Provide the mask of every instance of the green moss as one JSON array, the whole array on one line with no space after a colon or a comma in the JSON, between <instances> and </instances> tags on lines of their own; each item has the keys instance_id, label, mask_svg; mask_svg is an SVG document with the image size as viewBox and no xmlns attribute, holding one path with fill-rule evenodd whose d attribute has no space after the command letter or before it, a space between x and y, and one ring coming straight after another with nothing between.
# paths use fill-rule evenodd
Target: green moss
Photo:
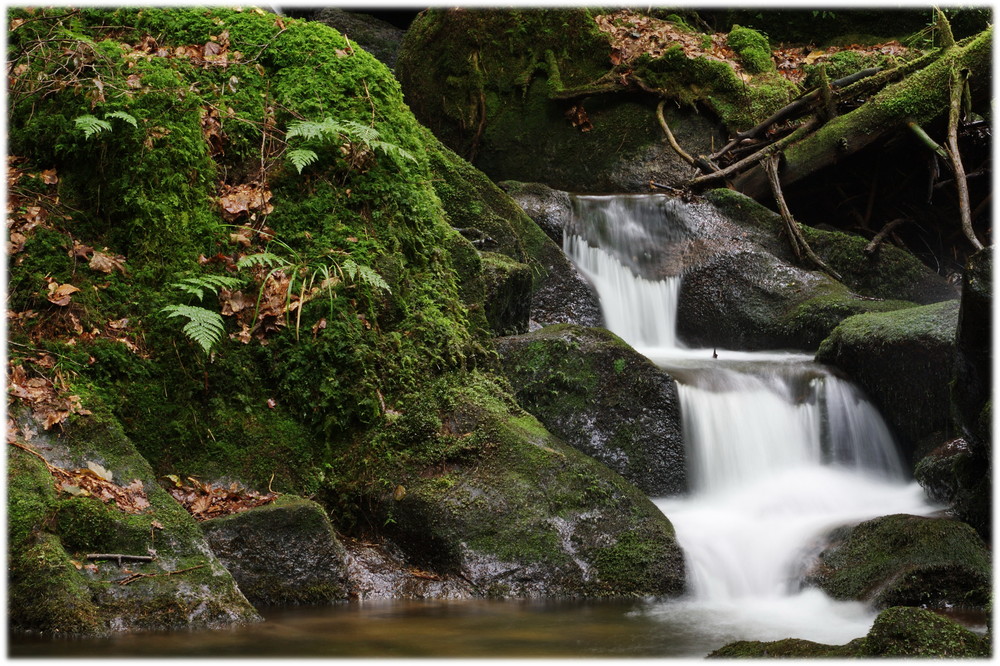
<instances>
[{"instance_id":1,"label":"green moss","mask_svg":"<svg viewBox=\"0 0 1000 666\"><path fill-rule=\"evenodd\" d=\"M738 55L743 66L751 73L761 73L775 70L775 65L771 57L770 45L766 36L758 31L738 25L733 25L727 37L727 43Z\"/></svg>"},{"instance_id":2,"label":"green moss","mask_svg":"<svg viewBox=\"0 0 1000 666\"><path fill-rule=\"evenodd\" d=\"M835 347L857 341L870 341L881 347L923 339L933 340L946 345L953 344L958 305L958 301L947 301L927 306L906 308L889 312L874 312L857 315L844 320L822 344L817 357L825 357L835 352Z\"/></svg>"},{"instance_id":3,"label":"green moss","mask_svg":"<svg viewBox=\"0 0 1000 666\"><path fill-rule=\"evenodd\" d=\"M887 657L985 658L991 656L991 648L989 638L977 634L950 620L923 609L906 607L888 608L880 614L861 645L860 656Z\"/></svg>"}]
</instances>

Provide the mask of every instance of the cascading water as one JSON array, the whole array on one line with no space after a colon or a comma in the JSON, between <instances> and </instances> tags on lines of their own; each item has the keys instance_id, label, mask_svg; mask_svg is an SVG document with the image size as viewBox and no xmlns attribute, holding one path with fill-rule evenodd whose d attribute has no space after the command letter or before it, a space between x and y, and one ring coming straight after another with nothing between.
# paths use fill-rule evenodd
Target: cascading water
<instances>
[{"instance_id":1,"label":"cascading water","mask_svg":"<svg viewBox=\"0 0 1000 666\"><path fill-rule=\"evenodd\" d=\"M658 195L574 196L574 217L564 236L564 251L593 284L600 298L606 326L677 378L692 491L687 496L655 499L674 525L688 565L689 594L686 600L659 605L651 611L674 623L686 622L722 643L739 639L766 640L794 637L838 645L866 633L875 617L860 603L835 602L816 589L800 589L796 577L807 552L824 533L834 527L892 513L928 514L934 511L916 483L907 481L890 432L876 410L856 388L802 354L746 352L685 348L675 337L676 306L681 285L680 268L670 251L692 237L694 209L660 194Z\"/></svg>"}]
</instances>

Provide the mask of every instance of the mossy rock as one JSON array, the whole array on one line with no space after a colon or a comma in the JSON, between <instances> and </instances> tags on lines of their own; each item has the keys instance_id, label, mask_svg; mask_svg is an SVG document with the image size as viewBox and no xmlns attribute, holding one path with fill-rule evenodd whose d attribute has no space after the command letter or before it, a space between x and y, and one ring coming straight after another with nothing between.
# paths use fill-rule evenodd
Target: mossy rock
<instances>
[{"instance_id":1,"label":"mossy rock","mask_svg":"<svg viewBox=\"0 0 1000 666\"><path fill-rule=\"evenodd\" d=\"M831 544L822 551L806 578L806 582L820 587L836 599L867 601L878 608L907 605L942 609L951 607L984 608L991 598L991 571L990 554L984 542L969 525L955 520L896 514L864 522L856 526L836 530L829 537Z\"/></svg>"},{"instance_id":2,"label":"mossy rock","mask_svg":"<svg viewBox=\"0 0 1000 666\"><path fill-rule=\"evenodd\" d=\"M535 183L506 180L496 184L511 196L518 205L559 247L563 247L564 230L572 215L572 205L569 194L563 191L554 189L542 183Z\"/></svg>"},{"instance_id":3,"label":"mossy rock","mask_svg":"<svg viewBox=\"0 0 1000 666\"><path fill-rule=\"evenodd\" d=\"M346 551L336 536L324 509L314 502L298 497L286 495L268 505L202 522L201 526L214 553L228 569L244 594L253 603L259 605L327 604L347 599L346 566Z\"/></svg>"},{"instance_id":4,"label":"mossy rock","mask_svg":"<svg viewBox=\"0 0 1000 666\"><path fill-rule=\"evenodd\" d=\"M586 328L570 325L553 325L525 335L502 338L496 341L505 372L513 387L519 403L542 422L548 430L573 447L603 463L653 497L683 493L687 489L685 456L676 386L673 379L611 332L600 328Z\"/></svg>"},{"instance_id":5,"label":"mossy rock","mask_svg":"<svg viewBox=\"0 0 1000 666\"><path fill-rule=\"evenodd\" d=\"M600 463L557 440L532 416L520 410L498 382L482 375L443 392L418 413L400 416L395 437L401 443L423 436L438 441L438 456L423 456L424 467L406 466L381 500L380 522L385 522L388 534L417 566L442 575L462 575L480 596L595 597L644 595L675 596L684 591L684 561L671 524L643 493Z\"/></svg>"},{"instance_id":6,"label":"mossy rock","mask_svg":"<svg viewBox=\"0 0 1000 666\"><path fill-rule=\"evenodd\" d=\"M353 42L370 53L390 69L394 67L405 31L393 25L368 14L331 7L326 7L315 12L312 19L328 26L349 37Z\"/></svg>"},{"instance_id":7,"label":"mossy rock","mask_svg":"<svg viewBox=\"0 0 1000 666\"><path fill-rule=\"evenodd\" d=\"M54 478L39 458L15 447L8 448L9 614L11 631L50 635L102 635L126 631L221 627L261 620L222 563L213 555L193 518L157 484L153 471L123 434L120 425L104 410L94 405L94 415L77 417L58 434L39 434L26 443L54 465L72 470L87 467L88 461L99 464L113 474L113 482L123 487L138 478L151 506L138 513L126 513L113 502L105 503L94 497L76 497L57 490ZM89 553L156 555L152 562L85 561ZM31 425L30 416L20 416L20 424ZM143 575L123 584L134 573Z\"/></svg>"},{"instance_id":8,"label":"mossy rock","mask_svg":"<svg viewBox=\"0 0 1000 666\"><path fill-rule=\"evenodd\" d=\"M991 654L990 637L980 635L947 618L927 610L910 607L893 607L882 611L865 637L855 639L842 646L827 645L805 640L792 638L775 641L736 641L707 655L712 658L782 658L803 659L826 658L854 659L861 658L988 658Z\"/></svg>"},{"instance_id":9,"label":"mossy rock","mask_svg":"<svg viewBox=\"0 0 1000 666\"><path fill-rule=\"evenodd\" d=\"M902 449L913 463L916 444L937 432L945 432L951 427L950 412L950 397L955 348L955 336L959 306L958 300L887 312L856 315L844 320L821 345L816 356L817 361L835 366L847 373L873 400L901 440Z\"/></svg>"},{"instance_id":10,"label":"mossy rock","mask_svg":"<svg viewBox=\"0 0 1000 666\"><path fill-rule=\"evenodd\" d=\"M974 658L989 658L992 653L989 637L972 632L953 621L924 609L909 607L893 607L882 611L862 643L858 656L894 658L899 657Z\"/></svg>"},{"instance_id":11,"label":"mossy rock","mask_svg":"<svg viewBox=\"0 0 1000 666\"><path fill-rule=\"evenodd\" d=\"M434 185L452 225L481 240L481 249L504 255L513 261L527 265L531 272L531 306L530 319L541 325L559 323L576 323L584 325L600 324L600 307L591 289L562 251L518 205L513 199L479 171L438 141L428 132L426 138L431 169L435 176ZM459 264L458 268L463 280L467 275Z\"/></svg>"},{"instance_id":12,"label":"mossy rock","mask_svg":"<svg viewBox=\"0 0 1000 666\"><path fill-rule=\"evenodd\" d=\"M754 73L760 73L775 70L775 65L771 57L771 49L767 36L755 30L737 25L733 25L727 36L727 44L736 52L747 71Z\"/></svg>"},{"instance_id":13,"label":"mossy rock","mask_svg":"<svg viewBox=\"0 0 1000 666\"><path fill-rule=\"evenodd\" d=\"M551 9L432 9L418 16L407 33L396 70L413 112L447 145L497 180L514 179L541 182L569 191L646 191L650 178L662 182L678 182L686 176L685 163L663 143L661 131L655 117L656 100L630 94L586 96L582 101L593 129L584 132L570 123L565 114L578 102L552 98L558 91L589 85L611 69L607 36L600 32L588 9ZM709 119L688 110L668 110L668 122L681 143L694 152L710 152L711 135L725 139Z\"/></svg>"},{"instance_id":14,"label":"mossy rock","mask_svg":"<svg viewBox=\"0 0 1000 666\"><path fill-rule=\"evenodd\" d=\"M980 459L985 460L991 458L991 430L986 426L991 420L981 418L991 400L992 388L992 246L977 252L969 258L964 271L956 341L955 376L953 399L956 422Z\"/></svg>"},{"instance_id":15,"label":"mossy rock","mask_svg":"<svg viewBox=\"0 0 1000 666\"><path fill-rule=\"evenodd\" d=\"M977 454L967 441L961 438L955 438L944 443L920 459L914 470L914 476L932 500L948 506L958 518L970 524L988 543L992 533L992 482L990 461Z\"/></svg>"},{"instance_id":16,"label":"mossy rock","mask_svg":"<svg viewBox=\"0 0 1000 666\"><path fill-rule=\"evenodd\" d=\"M870 256L863 251L868 241L860 236L838 231L831 231L800 225L804 236L818 256L841 276L841 281L854 293L871 298L928 304L956 298L959 292L943 278L924 265L910 253L891 245L883 244L876 253ZM783 224L779 215L745 195L725 188L705 192L705 198L721 213L775 255L788 262L794 262L794 256L783 231Z\"/></svg>"},{"instance_id":17,"label":"mossy rock","mask_svg":"<svg viewBox=\"0 0 1000 666\"><path fill-rule=\"evenodd\" d=\"M531 305L531 289L532 277L530 267L525 264L513 261L504 255L485 252L481 254L485 290L485 297L484 301L486 317L494 334L499 336L514 335L527 332Z\"/></svg>"}]
</instances>

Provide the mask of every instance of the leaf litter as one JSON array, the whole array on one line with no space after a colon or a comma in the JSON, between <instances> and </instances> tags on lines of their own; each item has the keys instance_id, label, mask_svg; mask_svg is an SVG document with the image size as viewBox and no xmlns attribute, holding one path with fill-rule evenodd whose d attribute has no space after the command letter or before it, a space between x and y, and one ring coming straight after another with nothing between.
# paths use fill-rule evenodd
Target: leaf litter
<instances>
[{"instance_id":1,"label":"leaf litter","mask_svg":"<svg viewBox=\"0 0 1000 666\"><path fill-rule=\"evenodd\" d=\"M234 514L271 503L279 496L275 492L262 493L248 489L235 482L226 485L206 483L189 476L185 479L190 483L186 483L177 475L172 474L162 477L168 480L167 491L176 500L198 521L202 521Z\"/></svg>"}]
</instances>

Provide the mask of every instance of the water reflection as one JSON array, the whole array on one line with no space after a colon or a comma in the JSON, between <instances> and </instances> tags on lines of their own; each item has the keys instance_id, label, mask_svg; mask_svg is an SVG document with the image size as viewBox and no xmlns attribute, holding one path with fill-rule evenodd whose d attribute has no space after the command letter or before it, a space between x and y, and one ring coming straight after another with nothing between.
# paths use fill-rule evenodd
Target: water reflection
<instances>
[{"instance_id":1,"label":"water reflection","mask_svg":"<svg viewBox=\"0 0 1000 666\"><path fill-rule=\"evenodd\" d=\"M653 601L502 601L498 600L418 601L353 602L333 607L264 610L265 623L227 630L136 634L104 639L54 641L11 637L10 655L16 657L256 657L260 658L333 657L462 657L466 658L517 657L553 658L562 657L680 657L699 658L726 642L718 636L707 636L685 623L664 621Z\"/></svg>"}]
</instances>

